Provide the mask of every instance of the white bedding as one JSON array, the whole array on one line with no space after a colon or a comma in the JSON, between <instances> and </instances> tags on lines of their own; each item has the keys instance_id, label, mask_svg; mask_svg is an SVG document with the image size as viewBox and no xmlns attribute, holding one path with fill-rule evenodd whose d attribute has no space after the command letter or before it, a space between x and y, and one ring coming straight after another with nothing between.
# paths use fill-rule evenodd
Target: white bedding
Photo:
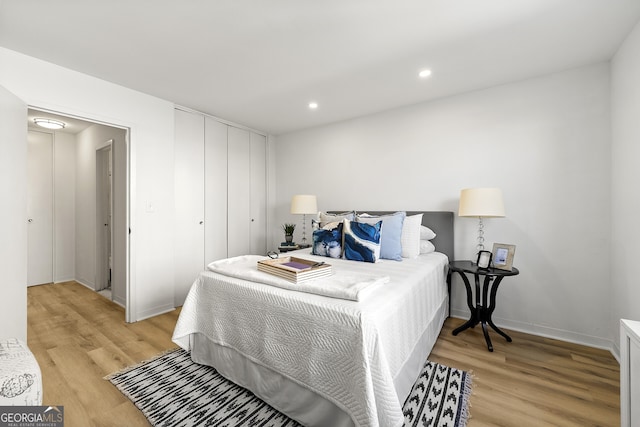
<instances>
[{"instance_id":1,"label":"white bedding","mask_svg":"<svg viewBox=\"0 0 640 427\"><path fill-rule=\"evenodd\" d=\"M332 276L323 277L313 280L296 284L268 273L256 269L257 262L266 258L264 256L254 255L244 255L213 262L207 266L208 270L228 276L271 285L286 289L343 299L358 301L360 292L369 287L386 283L390 280L388 276L379 276L368 274L355 274L345 266L332 266Z\"/></svg>"},{"instance_id":2,"label":"white bedding","mask_svg":"<svg viewBox=\"0 0 640 427\"><path fill-rule=\"evenodd\" d=\"M257 367L266 367L296 384L318 394L346 412L357 426L400 426L403 421L401 406L419 370L419 363L425 359L432 346L440 326L443 308L447 302L446 279L447 258L443 254L435 253L397 262L387 261L371 264L312 256L307 249L290 254L305 258L329 262L338 270L347 269L356 275L389 276L390 282L369 287L361 291L357 302L294 291L222 275L214 272L203 272L195 282L184 305L173 336L174 342L190 351L195 336L204 337L211 343L243 356Z\"/></svg>"}]
</instances>

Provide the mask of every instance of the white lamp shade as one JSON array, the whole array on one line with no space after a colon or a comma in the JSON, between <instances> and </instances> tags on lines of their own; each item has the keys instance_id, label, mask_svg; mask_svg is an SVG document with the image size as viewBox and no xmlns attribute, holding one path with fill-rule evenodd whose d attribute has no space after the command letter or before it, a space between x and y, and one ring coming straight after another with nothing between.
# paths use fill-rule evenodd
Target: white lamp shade
<instances>
[{"instance_id":1,"label":"white lamp shade","mask_svg":"<svg viewBox=\"0 0 640 427\"><path fill-rule=\"evenodd\" d=\"M461 190L459 205L459 216L464 217L505 217L505 212L502 191L498 188L472 188Z\"/></svg>"},{"instance_id":2,"label":"white lamp shade","mask_svg":"<svg viewBox=\"0 0 640 427\"><path fill-rule=\"evenodd\" d=\"M318 212L317 207L317 201L315 195L294 195L292 198L290 212L293 214L313 214Z\"/></svg>"}]
</instances>

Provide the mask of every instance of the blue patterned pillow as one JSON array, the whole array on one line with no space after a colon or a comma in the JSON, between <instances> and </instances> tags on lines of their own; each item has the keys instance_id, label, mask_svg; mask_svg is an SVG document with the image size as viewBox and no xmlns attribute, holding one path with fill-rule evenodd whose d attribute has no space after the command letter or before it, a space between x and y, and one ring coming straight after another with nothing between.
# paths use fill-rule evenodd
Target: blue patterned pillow
<instances>
[{"instance_id":1,"label":"blue patterned pillow","mask_svg":"<svg viewBox=\"0 0 640 427\"><path fill-rule=\"evenodd\" d=\"M342 237L343 223L338 223L336 227L331 229L325 229L321 228L313 231L313 237L312 254L314 255L325 256L333 258L342 258Z\"/></svg>"},{"instance_id":2,"label":"blue patterned pillow","mask_svg":"<svg viewBox=\"0 0 640 427\"><path fill-rule=\"evenodd\" d=\"M343 223L344 227L343 231L344 237L344 258L351 260L369 262L376 263L380 256L380 245L382 221L379 221L375 224L369 224L350 221L345 219Z\"/></svg>"},{"instance_id":3,"label":"blue patterned pillow","mask_svg":"<svg viewBox=\"0 0 640 427\"><path fill-rule=\"evenodd\" d=\"M383 225L381 233L381 245L380 258L402 261L402 253L403 249L401 241L401 237L403 229L403 224L407 212L401 211L389 215L379 216L374 216L364 213L357 216L355 221L370 224L374 224L382 219Z\"/></svg>"}]
</instances>

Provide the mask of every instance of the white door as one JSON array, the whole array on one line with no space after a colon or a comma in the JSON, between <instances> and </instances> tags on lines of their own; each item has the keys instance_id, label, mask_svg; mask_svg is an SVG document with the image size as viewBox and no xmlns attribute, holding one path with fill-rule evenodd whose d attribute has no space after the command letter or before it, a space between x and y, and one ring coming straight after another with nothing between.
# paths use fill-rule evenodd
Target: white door
<instances>
[{"instance_id":1,"label":"white door","mask_svg":"<svg viewBox=\"0 0 640 427\"><path fill-rule=\"evenodd\" d=\"M27 285L29 286L53 282L53 134L44 132L29 131L27 139L28 144L27 191L27 220L28 224L27 257L28 272L27 277Z\"/></svg>"},{"instance_id":2,"label":"white door","mask_svg":"<svg viewBox=\"0 0 640 427\"><path fill-rule=\"evenodd\" d=\"M266 137L255 133L251 133L251 160L250 164L251 170L251 192L250 225L251 231L250 250L252 254L266 255L267 251L266 220L267 203L266 198L267 193L266 178Z\"/></svg>"},{"instance_id":3,"label":"white door","mask_svg":"<svg viewBox=\"0 0 640 427\"><path fill-rule=\"evenodd\" d=\"M227 140L228 126L209 117L205 117L205 225L205 265L213 261L227 258L227 175Z\"/></svg>"},{"instance_id":4,"label":"white door","mask_svg":"<svg viewBox=\"0 0 640 427\"><path fill-rule=\"evenodd\" d=\"M16 337L26 341L27 331L27 293L26 289L27 273L27 198L27 133L25 124L27 116L27 105L0 85L0 257L0 271L2 272L0 322L3 336Z\"/></svg>"},{"instance_id":5,"label":"white door","mask_svg":"<svg viewBox=\"0 0 640 427\"><path fill-rule=\"evenodd\" d=\"M191 286L198 275L205 268L204 250L204 116L200 114L187 112L180 110L175 110L175 139L174 164L176 241L175 246L175 279L174 302L177 306L182 305Z\"/></svg>"},{"instance_id":6,"label":"white door","mask_svg":"<svg viewBox=\"0 0 640 427\"><path fill-rule=\"evenodd\" d=\"M228 256L232 257L251 253L250 238L251 240L250 211L251 183L251 170L250 135L249 131L229 126L228 133Z\"/></svg>"},{"instance_id":7,"label":"white door","mask_svg":"<svg viewBox=\"0 0 640 427\"><path fill-rule=\"evenodd\" d=\"M96 290L111 289L112 263L112 209L113 205L112 198L112 147L110 142L107 146L96 151L96 224L97 228L96 233Z\"/></svg>"}]
</instances>

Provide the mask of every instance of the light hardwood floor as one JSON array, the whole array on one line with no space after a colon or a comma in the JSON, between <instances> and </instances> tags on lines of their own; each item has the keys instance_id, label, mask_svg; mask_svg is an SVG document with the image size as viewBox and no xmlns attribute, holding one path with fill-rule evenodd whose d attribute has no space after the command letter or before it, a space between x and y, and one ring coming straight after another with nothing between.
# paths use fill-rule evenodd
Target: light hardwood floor
<instances>
[{"instance_id":1,"label":"light hardwood floor","mask_svg":"<svg viewBox=\"0 0 640 427\"><path fill-rule=\"evenodd\" d=\"M433 361L473 372L474 380L469 427L492 426L619 426L619 366L609 352L550 339L509 331L514 341L509 344L493 333L494 353L487 352L480 327L470 329L454 337L450 333L463 320L449 318L429 358ZM134 405L103 377L128 366L150 358L175 346L170 339L180 310L132 324L124 323L124 310L96 293L74 282L60 284L35 286L28 289L28 344L38 360L43 374L44 405L65 405L65 427L110 426L148 426L147 421Z\"/></svg>"},{"instance_id":2,"label":"light hardwood floor","mask_svg":"<svg viewBox=\"0 0 640 427\"><path fill-rule=\"evenodd\" d=\"M446 323L429 357L433 361L473 372L475 388L471 400L471 417L470 427L489 426L536 426L607 426L616 427L620 425L619 402L619 364L608 351L507 330L514 342L508 343L496 333L490 333L495 352L487 351L481 327L466 330L455 336L450 333L465 320L449 318Z\"/></svg>"},{"instance_id":3,"label":"light hardwood floor","mask_svg":"<svg viewBox=\"0 0 640 427\"><path fill-rule=\"evenodd\" d=\"M137 408L109 382L102 378L127 366L146 360L167 349L175 347L170 338L178 316L178 310L149 319L131 324L125 323L124 309L76 282L68 282L51 285L42 285L28 288L28 344L40 365L43 378L43 405L63 405L65 413L65 427L114 426L122 427L149 426L147 420Z\"/></svg>"}]
</instances>

